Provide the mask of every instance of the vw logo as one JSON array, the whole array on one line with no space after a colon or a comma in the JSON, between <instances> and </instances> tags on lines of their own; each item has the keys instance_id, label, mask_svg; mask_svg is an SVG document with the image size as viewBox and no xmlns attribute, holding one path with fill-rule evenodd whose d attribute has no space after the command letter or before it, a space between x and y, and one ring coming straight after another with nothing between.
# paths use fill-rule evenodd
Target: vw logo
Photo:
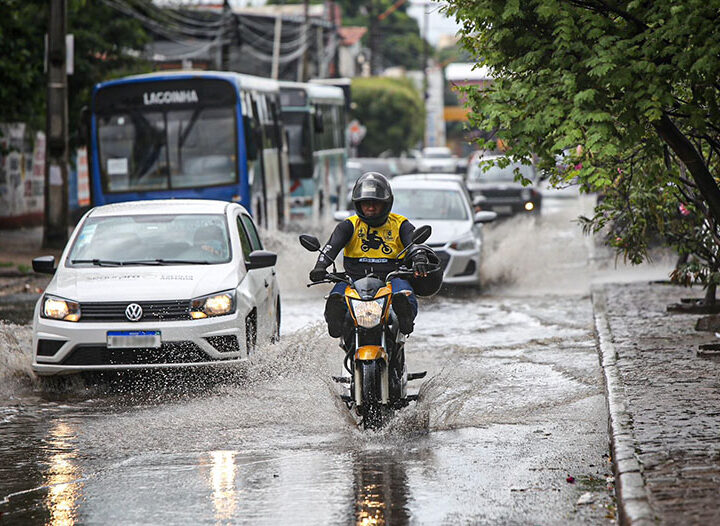
<instances>
[{"instance_id":1,"label":"vw logo","mask_svg":"<svg viewBox=\"0 0 720 526\"><path fill-rule=\"evenodd\" d=\"M127 306L125 310L125 315L129 321L138 321L142 318L143 314L142 307L136 303L132 303Z\"/></svg>"}]
</instances>

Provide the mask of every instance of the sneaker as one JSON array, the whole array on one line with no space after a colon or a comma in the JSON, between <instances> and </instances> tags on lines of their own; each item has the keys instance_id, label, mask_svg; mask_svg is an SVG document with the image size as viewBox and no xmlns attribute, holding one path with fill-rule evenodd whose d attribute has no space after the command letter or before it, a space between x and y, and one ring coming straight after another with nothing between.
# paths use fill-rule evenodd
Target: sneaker
<instances>
[{"instance_id":1,"label":"sneaker","mask_svg":"<svg viewBox=\"0 0 720 526\"><path fill-rule=\"evenodd\" d=\"M347 307L343 296L339 294L331 294L327 300L324 314L328 327L329 335L334 338L337 338L342 336L344 322L347 311Z\"/></svg>"},{"instance_id":2,"label":"sneaker","mask_svg":"<svg viewBox=\"0 0 720 526\"><path fill-rule=\"evenodd\" d=\"M408 335L413 331L414 325L413 321L414 317L413 310L408 298L403 292L393 294L392 299L392 307L397 316L400 330L403 334Z\"/></svg>"}]
</instances>

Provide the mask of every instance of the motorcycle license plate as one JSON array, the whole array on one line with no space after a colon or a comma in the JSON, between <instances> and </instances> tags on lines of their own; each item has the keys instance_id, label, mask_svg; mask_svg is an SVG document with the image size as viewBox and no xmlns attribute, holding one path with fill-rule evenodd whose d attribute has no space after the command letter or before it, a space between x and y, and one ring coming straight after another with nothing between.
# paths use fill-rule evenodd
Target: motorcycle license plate
<instances>
[{"instance_id":1,"label":"motorcycle license plate","mask_svg":"<svg viewBox=\"0 0 720 526\"><path fill-rule=\"evenodd\" d=\"M160 331L107 331L107 348L157 348L161 347L161 335Z\"/></svg>"}]
</instances>

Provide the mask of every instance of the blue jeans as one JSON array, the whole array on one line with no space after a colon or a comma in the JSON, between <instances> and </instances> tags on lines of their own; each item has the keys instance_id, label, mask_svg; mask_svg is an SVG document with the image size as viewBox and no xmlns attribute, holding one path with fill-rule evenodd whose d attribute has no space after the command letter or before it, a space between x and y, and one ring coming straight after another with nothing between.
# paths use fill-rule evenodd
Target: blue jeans
<instances>
[{"instance_id":1,"label":"blue jeans","mask_svg":"<svg viewBox=\"0 0 720 526\"><path fill-rule=\"evenodd\" d=\"M408 297L409 302L413 310L413 317L417 316L418 308L418 304L417 299L410 284L407 280L400 278L391 278L391 286L393 293L405 290L408 290L412 292ZM343 283L336 283L330 294L338 294L343 295L347 284Z\"/></svg>"}]
</instances>

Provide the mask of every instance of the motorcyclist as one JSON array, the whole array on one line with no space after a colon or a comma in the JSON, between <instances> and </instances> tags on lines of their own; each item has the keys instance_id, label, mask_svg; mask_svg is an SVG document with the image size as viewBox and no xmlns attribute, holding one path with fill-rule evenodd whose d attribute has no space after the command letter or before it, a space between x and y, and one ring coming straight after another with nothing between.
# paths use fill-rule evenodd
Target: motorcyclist
<instances>
[{"instance_id":1,"label":"motorcyclist","mask_svg":"<svg viewBox=\"0 0 720 526\"><path fill-rule=\"evenodd\" d=\"M389 272L397 269L399 263L398 256L411 242L415 228L405 216L392 213L393 196L389 181L379 172L366 172L356 181L352 193L352 200L356 214L338 224L326 244L324 251L327 257L321 253L314 268L310 272L310 280L316 282L324 279L328 267L343 248L345 271L354 281L372 273L384 280ZM411 333L418 308L417 300L411 284L405 279L396 277L391 279L393 295L392 306L397 316L400 331L405 334ZM330 336L341 337L347 311L344 297L345 283L336 283L326 302L325 315ZM412 267L415 277L427 276L428 270L428 249L413 250Z\"/></svg>"}]
</instances>

